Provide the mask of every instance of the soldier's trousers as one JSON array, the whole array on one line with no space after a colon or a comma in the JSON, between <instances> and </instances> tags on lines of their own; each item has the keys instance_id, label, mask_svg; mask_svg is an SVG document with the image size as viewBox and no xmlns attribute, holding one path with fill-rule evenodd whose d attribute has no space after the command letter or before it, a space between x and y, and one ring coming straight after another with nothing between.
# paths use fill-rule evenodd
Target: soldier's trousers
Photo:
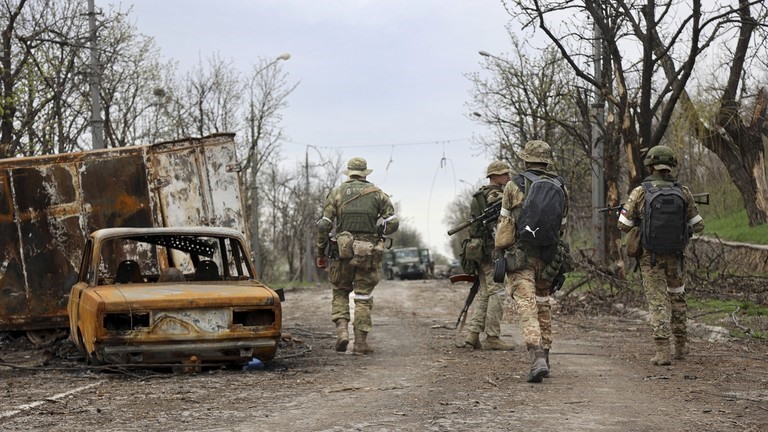
<instances>
[{"instance_id":1,"label":"soldier's trousers","mask_svg":"<svg viewBox=\"0 0 768 432\"><path fill-rule=\"evenodd\" d=\"M659 340L665 340L672 336L685 338L687 334L687 305L685 297L685 286L677 255L656 255L655 265L651 266L651 258L650 253L646 251L641 259L641 270L643 286L648 304L653 338Z\"/></svg>"},{"instance_id":2,"label":"soldier's trousers","mask_svg":"<svg viewBox=\"0 0 768 432\"><path fill-rule=\"evenodd\" d=\"M479 288L474 300L474 309L472 317L468 326L468 331L476 333L484 333L489 337L497 337L501 336L501 327L500 323L503 315L503 300L506 293L504 285L493 281L494 264L490 263L478 263L478 273L477 277L480 278Z\"/></svg>"},{"instance_id":3,"label":"soldier's trousers","mask_svg":"<svg viewBox=\"0 0 768 432\"><path fill-rule=\"evenodd\" d=\"M380 263L365 270L351 265L349 260L335 260L330 263L329 274L330 281L334 286L332 294L332 319L335 323L338 319L350 320L349 294L355 292L354 302L355 304L353 325L355 330L370 332L372 328L371 314L373 307L373 299L372 292L379 281Z\"/></svg>"},{"instance_id":4,"label":"soldier's trousers","mask_svg":"<svg viewBox=\"0 0 768 432\"><path fill-rule=\"evenodd\" d=\"M546 265L541 259L529 256L527 264L507 274L506 283L508 293L512 296L516 303L524 341L528 347L539 346L545 349L550 349L552 344L551 306L549 302L549 291L552 280L542 279L540 275Z\"/></svg>"}]
</instances>

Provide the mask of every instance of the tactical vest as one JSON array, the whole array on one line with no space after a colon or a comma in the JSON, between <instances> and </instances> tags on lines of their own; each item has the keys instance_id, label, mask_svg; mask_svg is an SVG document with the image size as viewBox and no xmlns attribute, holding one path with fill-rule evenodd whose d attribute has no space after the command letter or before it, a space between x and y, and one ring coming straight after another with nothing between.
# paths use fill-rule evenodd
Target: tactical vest
<instances>
[{"instance_id":1,"label":"tactical vest","mask_svg":"<svg viewBox=\"0 0 768 432\"><path fill-rule=\"evenodd\" d=\"M473 199L470 208L471 217L474 218L482 214L488 205L486 195L493 189L501 189L490 185L485 185L473 195ZM476 238L482 238L486 240L493 240L493 229L495 224L485 224L481 221L477 221L469 227L469 237Z\"/></svg>"},{"instance_id":2,"label":"tactical vest","mask_svg":"<svg viewBox=\"0 0 768 432\"><path fill-rule=\"evenodd\" d=\"M338 232L348 231L354 234L360 233L365 234L375 234L377 231L376 226L379 211L376 202L376 193L380 190L371 184L366 182L354 181L343 183L340 187L340 191L337 204L338 218Z\"/></svg>"}]
</instances>

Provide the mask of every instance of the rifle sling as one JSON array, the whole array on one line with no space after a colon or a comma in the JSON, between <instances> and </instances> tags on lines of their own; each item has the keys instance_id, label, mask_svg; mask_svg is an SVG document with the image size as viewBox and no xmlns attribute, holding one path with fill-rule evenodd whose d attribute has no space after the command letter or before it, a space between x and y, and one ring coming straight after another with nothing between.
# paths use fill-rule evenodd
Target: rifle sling
<instances>
[{"instance_id":1,"label":"rifle sling","mask_svg":"<svg viewBox=\"0 0 768 432\"><path fill-rule=\"evenodd\" d=\"M341 203L340 208L340 209L350 202L365 195L375 192L380 191L379 187L374 186L370 186L370 187L364 190L358 195L354 196L351 198Z\"/></svg>"}]
</instances>

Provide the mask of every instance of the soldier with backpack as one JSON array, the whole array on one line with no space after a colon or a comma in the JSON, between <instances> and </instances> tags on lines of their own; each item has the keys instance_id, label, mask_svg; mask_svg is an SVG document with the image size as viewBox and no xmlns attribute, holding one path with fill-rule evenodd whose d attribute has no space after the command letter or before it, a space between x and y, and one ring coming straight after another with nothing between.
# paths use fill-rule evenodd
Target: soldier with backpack
<instances>
[{"instance_id":1,"label":"soldier with backpack","mask_svg":"<svg viewBox=\"0 0 768 432\"><path fill-rule=\"evenodd\" d=\"M552 343L550 290L557 275L570 270L564 268L563 263L570 260L562 237L565 229L568 211L568 194L563 178L551 171L553 156L550 146L545 141L535 140L527 143L519 155L525 163L525 171L508 182L505 187L495 241L496 250L505 250L504 259L496 263L505 266L502 274L495 273L495 280L503 279L505 273L507 290L516 302L524 340L532 359L532 366L526 380L530 382L541 382L543 378L549 376L549 352Z\"/></svg>"},{"instance_id":2,"label":"soldier with backpack","mask_svg":"<svg viewBox=\"0 0 768 432\"><path fill-rule=\"evenodd\" d=\"M675 337L674 359L683 360L687 352L687 305L685 297L685 284L683 278L683 261L685 248L693 232L701 232L704 228L704 223L691 193L687 187L681 185L671 174L671 169L677 166L677 158L668 146L658 145L649 150L643 162L650 172L641 185L632 190L626 204L622 207L617 228L626 233L639 229L641 250L637 248L643 285L649 307L651 326L657 352L650 362L656 365L670 365L670 336Z\"/></svg>"}]
</instances>

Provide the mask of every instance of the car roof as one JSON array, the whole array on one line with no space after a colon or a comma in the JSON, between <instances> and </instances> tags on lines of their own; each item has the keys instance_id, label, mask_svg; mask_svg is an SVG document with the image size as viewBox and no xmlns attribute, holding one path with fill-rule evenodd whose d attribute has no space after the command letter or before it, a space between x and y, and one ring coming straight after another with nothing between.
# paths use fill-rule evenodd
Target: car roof
<instances>
[{"instance_id":1,"label":"car roof","mask_svg":"<svg viewBox=\"0 0 768 432\"><path fill-rule=\"evenodd\" d=\"M94 231L90 236L95 241L99 241L112 238L154 235L177 235L200 236L236 238L244 242L244 235L239 231L231 228L219 227L147 227L143 228L107 228Z\"/></svg>"}]
</instances>

